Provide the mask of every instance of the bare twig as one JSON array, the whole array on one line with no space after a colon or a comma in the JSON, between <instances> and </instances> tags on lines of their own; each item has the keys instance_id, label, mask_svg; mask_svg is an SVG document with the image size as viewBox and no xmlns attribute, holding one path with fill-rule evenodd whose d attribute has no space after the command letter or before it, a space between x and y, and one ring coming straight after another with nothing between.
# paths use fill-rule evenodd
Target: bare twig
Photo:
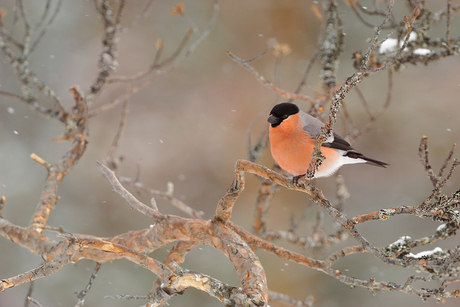
<instances>
[{"instance_id":1,"label":"bare twig","mask_svg":"<svg viewBox=\"0 0 460 307\"><path fill-rule=\"evenodd\" d=\"M314 301L315 303L314 297L310 296L304 301L297 300L287 295L282 293L278 293L273 291L269 291L269 300L281 302L284 305L292 307L310 307L314 306Z\"/></svg>"},{"instance_id":2,"label":"bare twig","mask_svg":"<svg viewBox=\"0 0 460 307\"><path fill-rule=\"evenodd\" d=\"M46 19L46 17L48 14L51 4L51 0L47 0L42 16L37 23L37 24L34 25L33 28L38 28L43 24Z\"/></svg>"},{"instance_id":3,"label":"bare twig","mask_svg":"<svg viewBox=\"0 0 460 307\"><path fill-rule=\"evenodd\" d=\"M270 49L268 48L266 49L261 53L254 57L247 60L243 60L241 61L247 63L252 62L257 60L266 54Z\"/></svg>"},{"instance_id":4,"label":"bare twig","mask_svg":"<svg viewBox=\"0 0 460 307\"><path fill-rule=\"evenodd\" d=\"M118 37L120 25L120 21L124 7L124 1L121 2L116 16L109 1L107 0L102 0L99 8L96 3L96 5L99 9L100 14L104 23L105 32L102 40L103 50L100 56L98 66L99 64L99 72L95 82L91 85L87 95L87 99L92 102L97 94L98 94L106 83L109 77L116 69L118 65L117 59L118 55Z\"/></svg>"},{"instance_id":5,"label":"bare twig","mask_svg":"<svg viewBox=\"0 0 460 307\"><path fill-rule=\"evenodd\" d=\"M44 188L41 195L40 200L31 219L30 224L38 224L45 225L49 215L56 205L58 200L57 191L59 185L65 176L79 160L85 151L89 135L87 117L87 104L78 87L74 86L69 89L75 101L75 105L70 115L65 119L66 123L66 128L62 136L55 139L60 140L72 141L70 149L63 155L59 162L51 166L45 165L49 170ZM37 231L41 231L39 228Z\"/></svg>"},{"instance_id":6,"label":"bare twig","mask_svg":"<svg viewBox=\"0 0 460 307\"><path fill-rule=\"evenodd\" d=\"M64 252L58 255L55 260L46 263L39 267L18 275L14 277L6 279L2 279L0 282L0 292L10 288L17 286L26 282L30 282L43 277L48 276L56 272L71 262L72 256L79 251L80 247L77 245L70 243L71 247Z\"/></svg>"},{"instance_id":7,"label":"bare twig","mask_svg":"<svg viewBox=\"0 0 460 307\"><path fill-rule=\"evenodd\" d=\"M31 296L33 292L34 286L34 281L33 281L31 282L30 283L29 288L27 293L26 295L26 299L24 305L24 307L28 307L29 303L31 300Z\"/></svg>"},{"instance_id":8,"label":"bare twig","mask_svg":"<svg viewBox=\"0 0 460 307\"><path fill-rule=\"evenodd\" d=\"M29 296L28 295L27 300L28 302L32 302L34 304L39 307L43 307L43 305L37 300Z\"/></svg>"},{"instance_id":9,"label":"bare twig","mask_svg":"<svg viewBox=\"0 0 460 307\"><path fill-rule=\"evenodd\" d=\"M428 140L427 136L423 136L420 143L419 150L419 154L420 160L422 164L425 168L425 170L433 185L434 186L436 187L438 183L439 179L434 173L434 172L429 162L428 153L428 146L427 144Z\"/></svg>"},{"instance_id":10,"label":"bare twig","mask_svg":"<svg viewBox=\"0 0 460 307\"><path fill-rule=\"evenodd\" d=\"M108 180L111 184L114 189L114 191L124 198L130 205L134 209L158 222L163 218L161 214L157 211L145 205L139 201L130 193L125 189L124 189L113 171L112 171L106 166L99 162L96 163L98 167Z\"/></svg>"},{"instance_id":11,"label":"bare twig","mask_svg":"<svg viewBox=\"0 0 460 307\"><path fill-rule=\"evenodd\" d=\"M109 80L109 84L119 82L131 82L139 80L147 76L152 73L156 70L168 64L178 57L185 47L192 33L191 29L189 29L181 42L178 47L172 55L160 63L159 60L163 47L163 41L161 40L157 41L157 52L154 58L153 62L147 70L136 74L131 76L125 76L115 77Z\"/></svg>"},{"instance_id":12,"label":"bare twig","mask_svg":"<svg viewBox=\"0 0 460 307\"><path fill-rule=\"evenodd\" d=\"M318 57L320 53L320 49L318 48L317 48L312 55L306 67L302 76L302 78L298 86L294 92L295 93L297 94L301 92L301 90L305 87L307 83L307 79L310 71L313 66L314 63ZM290 99L289 102L292 102L293 99Z\"/></svg>"},{"instance_id":13,"label":"bare twig","mask_svg":"<svg viewBox=\"0 0 460 307\"><path fill-rule=\"evenodd\" d=\"M292 99L307 101L312 105L314 104L314 100L309 96L292 93L287 92L279 88L273 83L262 76L250 65L245 61L235 55L229 51L227 53L231 59L238 63L243 67L253 74L260 83L265 86L273 90L276 94L281 96L285 98Z\"/></svg>"},{"instance_id":14,"label":"bare twig","mask_svg":"<svg viewBox=\"0 0 460 307\"><path fill-rule=\"evenodd\" d=\"M133 179L121 176L117 177L121 182L126 183L131 185L138 191L142 191L148 193L153 197L159 197L168 200L175 207L181 211L185 213L191 217L198 219L203 219L203 214L205 213L195 210L171 194L166 192L152 189L146 186L140 182L138 176Z\"/></svg>"},{"instance_id":15,"label":"bare twig","mask_svg":"<svg viewBox=\"0 0 460 307\"><path fill-rule=\"evenodd\" d=\"M133 300L147 300L148 298L148 296L144 296L130 295L107 295L103 297L109 299Z\"/></svg>"},{"instance_id":16,"label":"bare twig","mask_svg":"<svg viewBox=\"0 0 460 307\"><path fill-rule=\"evenodd\" d=\"M406 24L408 29L405 42L398 52L396 56L385 65L377 69L368 69L371 54L376 46L377 40L382 28L386 23L390 17L392 9L394 4L394 0L390 0L389 9L386 17L379 27L376 30L366 53L363 58L361 68L351 76L336 90L332 96L332 100L330 108L329 119L325 126L322 127L320 136L317 138L313 152L311 161L306 176L302 179L308 181L313 178L316 170L322 162L324 158L321 152L321 146L324 141L332 135L332 126L335 124L338 111L345 96L349 91L362 81L362 77L368 73L375 72L388 68L400 55L400 54L407 44L413 23L420 12L420 10L416 9L410 21L406 17ZM301 180L299 183L302 184Z\"/></svg>"},{"instance_id":17,"label":"bare twig","mask_svg":"<svg viewBox=\"0 0 460 307\"><path fill-rule=\"evenodd\" d=\"M16 55L5 42L2 35L0 35L0 50L2 50L6 58L14 69L18 78L24 98L18 95L5 92L1 92L1 94L7 96L15 98L27 103L35 110L40 113L47 116L60 120L61 122L65 122L67 115L67 113L60 104L60 101L53 90L47 86L44 82L40 81L29 65L28 61L19 56ZM37 98L32 86L34 86L46 96L51 98L54 102L54 107L47 109L41 106L37 102ZM26 54L24 50L22 54Z\"/></svg>"},{"instance_id":18,"label":"bare twig","mask_svg":"<svg viewBox=\"0 0 460 307\"><path fill-rule=\"evenodd\" d=\"M0 199L0 218L3 218L3 210L6 199L6 197L5 196L1 196Z\"/></svg>"},{"instance_id":19,"label":"bare twig","mask_svg":"<svg viewBox=\"0 0 460 307\"><path fill-rule=\"evenodd\" d=\"M30 32L30 27L31 29L30 23L28 19L27 13L25 11L23 3L23 0L17 0L18 8L19 6L19 11L21 14L21 16L23 19L26 30L26 32Z\"/></svg>"},{"instance_id":20,"label":"bare twig","mask_svg":"<svg viewBox=\"0 0 460 307\"><path fill-rule=\"evenodd\" d=\"M338 8L336 1L323 1L323 11L325 16L324 31L324 39L320 46L321 69L320 76L322 85L325 89L327 96L330 96L331 91L336 85L336 73L338 66L339 57L343 50L344 36L345 36Z\"/></svg>"},{"instance_id":21,"label":"bare twig","mask_svg":"<svg viewBox=\"0 0 460 307\"><path fill-rule=\"evenodd\" d=\"M437 176L439 177L437 178L441 178L447 166L452 158L454 152L456 147L456 143L454 143L447 157L439 171L439 172Z\"/></svg>"},{"instance_id":22,"label":"bare twig","mask_svg":"<svg viewBox=\"0 0 460 307\"><path fill-rule=\"evenodd\" d=\"M119 160L121 160L121 158L119 159L115 159L115 155L116 151L118 148L119 141L123 132L125 128L126 123L129 110L128 105L129 107L129 100L126 100L123 104L123 106L121 118L119 126L116 134L109 149L105 160L108 165L110 169L115 170L118 168Z\"/></svg>"},{"instance_id":23,"label":"bare twig","mask_svg":"<svg viewBox=\"0 0 460 307\"><path fill-rule=\"evenodd\" d=\"M45 160L34 153L33 152L30 156L32 160L36 162L47 169L49 171L51 167L51 164L45 161Z\"/></svg>"},{"instance_id":24,"label":"bare twig","mask_svg":"<svg viewBox=\"0 0 460 307\"><path fill-rule=\"evenodd\" d=\"M372 11L358 3L359 2L354 3L354 1L347 1L347 2L360 21L367 26L373 28L377 27L377 25L374 25L363 18L359 12L356 7L357 7L364 13L369 15L373 15L386 16L386 12L382 10L376 9ZM390 19L391 24L389 25L384 26L383 29L392 29L396 27L397 25L394 20L395 19L392 15Z\"/></svg>"},{"instance_id":25,"label":"bare twig","mask_svg":"<svg viewBox=\"0 0 460 307\"><path fill-rule=\"evenodd\" d=\"M57 5L53 14L46 25L43 28L41 32L35 40L29 51L25 54L25 58L26 57L33 52L45 34L49 26L52 24L56 17L60 9L63 0L59 0ZM35 27L39 27L44 21L46 16L49 9L49 7L50 1L48 0L46 6L44 14L42 18L39 22Z\"/></svg>"},{"instance_id":26,"label":"bare twig","mask_svg":"<svg viewBox=\"0 0 460 307\"><path fill-rule=\"evenodd\" d=\"M209 23L206 29L202 33L179 59L163 70L159 71L154 75L141 82L138 86L130 88L130 90L125 93L118 98L91 111L88 116L91 118L92 117L111 109L120 103L121 103L130 96L136 93L149 84L153 81L166 75L172 72L184 62L185 62L203 40L205 39L212 29L216 21L219 10L219 5L217 0L214 0L214 7L213 14Z\"/></svg>"},{"instance_id":27,"label":"bare twig","mask_svg":"<svg viewBox=\"0 0 460 307\"><path fill-rule=\"evenodd\" d=\"M451 14L452 0L447 0L446 19L446 34L445 41L446 39L446 44L448 51L452 51L451 45L450 43L450 39L451 21Z\"/></svg>"},{"instance_id":28,"label":"bare twig","mask_svg":"<svg viewBox=\"0 0 460 307\"><path fill-rule=\"evenodd\" d=\"M199 245L199 242L189 241L180 241L173 247L166 257L164 261L165 265L169 267L171 267L173 263L175 263L179 265L183 263L185 260L186 255L197 246Z\"/></svg>"},{"instance_id":29,"label":"bare twig","mask_svg":"<svg viewBox=\"0 0 460 307\"><path fill-rule=\"evenodd\" d=\"M386 63L380 67L372 69L368 69L366 64L366 73L374 73L386 69L395 63L400 57L402 53L407 46L409 40L410 34L412 31L413 25L415 21L420 14L420 10L417 6L413 11L413 15L409 18L405 15L404 20L407 30L405 38L403 43L399 49L394 57ZM368 50L369 54L366 54L366 58L369 58L371 52L373 51L374 47L373 47ZM380 33L381 27L376 33Z\"/></svg>"},{"instance_id":30,"label":"bare twig","mask_svg":"<svg viewBox=\"0 0 460 307\"><path fill-rule=\"evenodd\" d=\"M84 290L83 290L77 295L78 301L75 307L78 307L83 306L84 302L84 299L86 295L91 288L94 281L97 276L98 272L102 265L103 264L97 263L93 271L89 281L87 285Z\"/></svg>"},{"instance_id":31,"label":"bare twig","mask_svg":"<svg viewBox=\"0 0 460 307\"><path fill-rule=\"evenodd\" d=\"M120 31L124 32L136 26L141 23L148 17L153 6L153 4L155 0L149 0L146 5L142 11L142 14L136 17L136 18L132 23L125 26L120 27Z\"/></svg>"},{"instance_id":32,"label":"bare twig","mask_svg":"<svg viewBox=\"0 0 460 307\"><path fill-rule=\"evenodd\" d=\"M260 187L257 196L255 207L254 217L253 224L253 230L256 235L264 235L267 230L266 227L266 216L270 207L270 202L278 188L279 187L270 180L262 179ZM282 170L275 164L274 169L278 171Z\"/></svg>"},{"instance_id":33,"label":"bare twig","mask_svg":"<svg viewBox=\"0 0 460 307\"><path fill-rule=\"evenodd\" d=\"M268 126L265 127L260 134L255 144L253 146L251 137L252 131L254 127L261 119L265 117L269 109L268 106L258 114L251 122L248 126L246 132L246 149L248 153L248 159L254 162L258 159L262 152L265 148L268 142Z\"/></svg>"},{"instance_id":34,"label":"bare twig","mask_svg":"<svg viewBox=\"0 0 460 307\"><path fill-rule=\"evenodd\" d=\"M370 117L367 123L359 130L352 134L351 139L352 143L371 130L374 125L379 118L384 114L389 107L391 103L392 99L393 83L393 71L392 67L388 67L388 87L387 92L386 99L384 103L380 109L376 112L372 112L369 107L370 114L369 112ZM354 88L358 90L358 87Z\"/></svg>"},{"instance_id":35,"label":"bare twig","mask_svg":"<svg viewBox=\"0 0 460 307\"><path fill-rule=\"evenodd\" d=\"M360 99L360 100L362 103L365 110L371 119L373 119L373 113L374 113L369 105L369 104L363 94L359 88L360 87L356 87L354 88Z\"/></svg>"}]
</instances>

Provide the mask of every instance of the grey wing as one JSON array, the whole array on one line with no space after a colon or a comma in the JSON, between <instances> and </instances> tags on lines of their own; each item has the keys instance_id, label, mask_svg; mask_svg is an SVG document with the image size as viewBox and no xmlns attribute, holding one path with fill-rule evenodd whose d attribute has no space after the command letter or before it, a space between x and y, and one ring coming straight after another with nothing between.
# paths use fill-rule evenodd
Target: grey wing
<instances>
[{"instance_id":1,"label":"grey wing","mask_svg":"<svg viewBox=\"0 0 460 307\"><path fill-rule=\"evenodd\" d=\"M303 126L302 129L307 132L309 136L315 138L319 136L321 132L321 127L325 125L319 120L313 117L302 111L300 111L300 116L303 122Z\"/></svg>"},{"instance_id":2,"label":"grey wing","mask_svg":"<svg viewBox=\"0 0 460 307\"><path fill-rule=\"evenodd\" d=\"M339 150L343 151L342 155L352 159L360 159L366 161L367 163L375 166L386 167L387 163L366 157L352 148L350 144L344 139L334 132L331 137L322 144L322 146ZM313 138L317 138L321 132L321 127L325 125L319 120L301 111L300 110L300 115L303 122L303 129Z\"/></svg>"},{"instance_id":3,"label":"grey wing","mask_svg":"<svg viewBox=\"0 0 460 307\"><path fill-rule=\"evenodd\" d=\"M300 111L300 116L303 122L303 127L302 129L306 131L311 138L316 138L320 135L321 131L321 127L325 125L324 123L302 111ZM335 142L336 136L342 141L349 145L350 146L344 139L334 133L332 137L326 140L326 142L322 145L328 147L330 147L331 146L326 146L326 143L330 143L332 144Z\"/></svg>"}]
</instances>

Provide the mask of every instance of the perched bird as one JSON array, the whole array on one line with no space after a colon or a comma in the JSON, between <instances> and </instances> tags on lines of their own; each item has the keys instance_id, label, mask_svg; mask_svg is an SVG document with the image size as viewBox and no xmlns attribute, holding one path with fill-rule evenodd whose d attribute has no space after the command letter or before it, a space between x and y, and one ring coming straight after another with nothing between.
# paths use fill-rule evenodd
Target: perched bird
<instances>
[{"instance_id":1,"label":"perched bird","mask_svg":"<svg viewBox=\"0 0 460 307\"><path fill-rule=\"evenodd\" d=\"M271 146L271 152L274 159L283 169L296 177L306 174L311 160L313 151L317 138L321 132L321 127L325 125L319 120L307 114L299 109L295 104L289 103L280 103L273 107L267 120L270 124L269 131L269 135ZM315 173L314 178L325 177L330 176L339 169L343 164L366 163L377 166L384 167L389 164L366 157L352 148L349 143L337 134L333 132L333 135L322 143L321 152L325 158Z\"/></svg>"}]
</instances>

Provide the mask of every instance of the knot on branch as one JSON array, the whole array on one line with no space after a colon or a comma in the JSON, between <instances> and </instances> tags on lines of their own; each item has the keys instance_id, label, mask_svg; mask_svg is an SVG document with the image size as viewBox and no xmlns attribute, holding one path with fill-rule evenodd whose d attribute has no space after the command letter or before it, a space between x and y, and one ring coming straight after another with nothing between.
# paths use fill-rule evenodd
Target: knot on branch
<instances>
[{"instance_id":1,"label":"knot on branch","mask_svg":"<svg viewBox=\"0 0 460 307\"><path fill-rule=\"evenodd\" d=\"M378 215L380 220L385 220L387 219L395 213L395 210L393 209L380 209Z\"/></svg>"},{"instance_id":2,"label":"knot on branch","mask_svg":"<svg viewBox=\"0 0 460 307\"><path fill-rule=\"evenodd\" d=\"M66 125L62 134L59 136L53 138L53 141L71 141L82 140L86 144L86 140L88 132L87 125L87 102L82 93L79 87L76 85L70 88L69 90L73 97L76 105L72 109L72 113L64 119Z\"/></svg>"}]
</instances>

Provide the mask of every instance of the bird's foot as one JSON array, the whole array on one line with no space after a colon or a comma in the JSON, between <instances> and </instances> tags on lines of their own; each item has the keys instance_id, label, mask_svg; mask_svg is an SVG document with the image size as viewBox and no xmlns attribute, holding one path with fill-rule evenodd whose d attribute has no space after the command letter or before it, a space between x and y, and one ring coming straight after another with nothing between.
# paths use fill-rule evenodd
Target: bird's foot
<instances>
[{"instance_id":1,"label":"bird's foot","mask_svg":"<svg viewBox=\"0 0 460 307\"><path fill-rule=\"evenodd\" d=\"M301 174L303 175L294 176L292 180L292 183L294 187L300 188L305 187L305 184L309 181L306 176L306 174Z\"/></svg>"}]
</instances>

